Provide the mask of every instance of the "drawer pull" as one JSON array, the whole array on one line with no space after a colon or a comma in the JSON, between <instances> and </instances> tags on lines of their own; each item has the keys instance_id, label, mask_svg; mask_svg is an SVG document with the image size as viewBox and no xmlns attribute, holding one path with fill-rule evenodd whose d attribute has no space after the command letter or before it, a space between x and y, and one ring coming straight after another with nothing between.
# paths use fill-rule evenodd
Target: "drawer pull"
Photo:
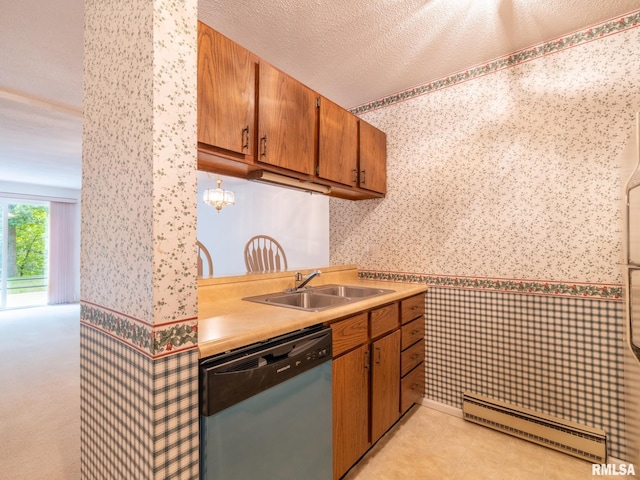
<instances>
[{"instance_id":1,"label":"drawer pull","mask_svg":"<svg viewBox=\"0 0 640 480\"><path fill-rule=\"evenodd\" d=\"M411 333L411 335L415 335L421 332L421 330L419 329L415 329L417 330L412 330Z\"/></svg>"},{"instance_id":2,"label":"drawer pull","mask_svg":"<svg viewBox=\"0 0 640 480\"><path fill-rule=\"evenodd\" d=\"M411 360L415 360L415 359L419 358L420 354L416 353L411 356Z\"/></svg>"},{"instance_id":3,"label":"drawer pull","mask_svg":"<svg viewBox=\"0 0 640 480\"><path fill-rule=\"evenodd\" d=\"M418 383L414 383L411 388L411 390L414 390L420 386L420 384Z\"/></svg>"}]
</instances>

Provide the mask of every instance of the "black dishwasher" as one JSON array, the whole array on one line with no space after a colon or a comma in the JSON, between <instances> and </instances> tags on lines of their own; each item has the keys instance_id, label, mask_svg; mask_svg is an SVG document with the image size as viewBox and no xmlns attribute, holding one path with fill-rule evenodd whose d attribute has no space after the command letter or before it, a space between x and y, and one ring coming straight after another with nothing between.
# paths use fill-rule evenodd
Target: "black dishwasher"
<instances>
[{"instance_id":1,"label":"black dishwasher","mask_svg":"<svg viewBox=\"0 0 640 480\"><path fill-rule=\"evenodd\" d=\"M332 390L331 329L317 325L228 352L200 360L200 397L201 407L200 432L201 480L244 480L255 478L274 480L332 480Z\"/></svg>"}]
</instances>

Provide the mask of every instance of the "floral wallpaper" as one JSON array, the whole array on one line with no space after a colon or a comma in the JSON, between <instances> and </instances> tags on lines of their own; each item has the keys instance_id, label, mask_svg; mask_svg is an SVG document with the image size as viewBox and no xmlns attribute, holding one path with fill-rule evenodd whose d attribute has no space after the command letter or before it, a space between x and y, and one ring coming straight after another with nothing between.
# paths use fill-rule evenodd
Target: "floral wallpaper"
<instances>
[{"instance_id":1,"label":"floral wallpaper","mask_svg":"<svg viewBox=\"0 0 640 480\"><path fill-rule=\"evenodd\" d=\"M197 295L195 261L196 189L196 39L193 26L168 13L179 7L197 11L197 3L160 1L152 2L89 2L86 9L92 13L87 22L85 40L81 278L82 282L82 299L126 314L149 323L158 323L195 317Z\"/></svg>"},{"instance_id":2,"label":"floral wallpaper","mask_svg":"<svg viewBox=\"0 0 640 480\"><path fill-rule=\"evenodd\" d=\"M156 0L153 29L154 67L153 98L154 119L153 132L153 203L154 207L153 224L153 295L154 323L171 321L197 316L196 248L197 180L197 26L194 32L194 21L197 17L197 0L184 0L177 2L170 0Z\"/></svg>"},{"instance_id":3,"label":"floral wallpaper","mask_svg":"<svg viewBox=\"0 0 640 480\"><path fill-rule=\"evenodd\" d=\"M622 17L601 23L585 30L576 32L557 39L518 51L510 55L499 58L486 64L470 68L466 70L438 80L362 105L353 109L353 113L359 114L422 95L466 81L546 55L567 49L576 45L596 40L605 36L618 33L624 30L637 27L640 20L640 12L636 11Z\"/></svg>"},{"instance_id":4,"label":"floral wallpaper","mask_svg":"<svg viewBox=\"0 0 640 480\"><path fill-rule=\"evenodd\" d=\"M365 270L505 279L621 284L622 238L621 155L632 136L635 114L640 108L640 90L636 87L640 72L640 29L636 28L640 13L636 12L564 39L540 45L442 80L356 109L364 119L386 132L388 151L388 193L385 199L356 202L330 199L331 264L355 263Z\"/></svg>"},{"instance_id":5,"label":"floral wallpaper","mask_svg":"<svg viewBox=\"0 0 640 480\"><path fill-rule=\"evenodd\" d=\"M89 0L86 5L83 86L83 159L81 214L81 299L129 314L135 318L152 320L153 274L153 70L153 48L150 33L153 17L151 4L119 2L112 4Z\"/></svg>"}]
</instances>

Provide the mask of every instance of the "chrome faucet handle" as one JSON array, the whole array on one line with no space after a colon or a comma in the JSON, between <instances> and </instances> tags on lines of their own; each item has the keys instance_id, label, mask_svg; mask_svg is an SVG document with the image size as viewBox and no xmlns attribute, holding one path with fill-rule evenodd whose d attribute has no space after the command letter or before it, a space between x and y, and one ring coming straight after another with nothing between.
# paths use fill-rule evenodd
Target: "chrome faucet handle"
<instances>
[{"instance_id":1,"label":"chrome faucet handle","mask_svg":"<svg viewBox=\"0 0 640 480\"><path fill-rule=\"evenodd\" d=\"M303 279L301 272L296 272L295 279L295 287L289 291L296 291L301 289L307 285L314 277L322 275L320 270L315 270L309 274Z\"/></svg>"},{"instance_id":2,"label":"chrome faucet handle","mask_svg":"<svg viewBox=\"0 0 640 480\"><path fill-rule=\"evenodd\" d=\"M285 289L285 292L292 293L297 291L298 290L298 286L302 283L303 279L302 274L301 272L296 272L295 275L295 280L294 287Z\"/></svg>"}]
</instances>

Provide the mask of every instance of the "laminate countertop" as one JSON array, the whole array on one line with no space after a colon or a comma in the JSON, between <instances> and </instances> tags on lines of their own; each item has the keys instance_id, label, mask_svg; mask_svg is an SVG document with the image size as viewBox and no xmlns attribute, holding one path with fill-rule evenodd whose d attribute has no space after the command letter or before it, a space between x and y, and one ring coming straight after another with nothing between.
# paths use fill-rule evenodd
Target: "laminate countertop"
<instances>
[{"instance_id":1,"label":"laminate countertop","mask_svg":"<svg viewBox=\"0 0 640 480\"><path fill-rule=\"evenodd\" d=\"M334 321L418 294L425 293L428 285L365 280L358 279L357 266L333 267L320 268L322 275L312 280L311 285L340 284L362 286L391 290L392 292L368 298L316 312L311 312L290 308L263 304L242 300L243 297L279 292L294 286L295 272L286 272L200 280L199 285L198 345L200 359L310 326ZM314 270L300 270L304 276Z\"/></svg>"}]
</instances>

